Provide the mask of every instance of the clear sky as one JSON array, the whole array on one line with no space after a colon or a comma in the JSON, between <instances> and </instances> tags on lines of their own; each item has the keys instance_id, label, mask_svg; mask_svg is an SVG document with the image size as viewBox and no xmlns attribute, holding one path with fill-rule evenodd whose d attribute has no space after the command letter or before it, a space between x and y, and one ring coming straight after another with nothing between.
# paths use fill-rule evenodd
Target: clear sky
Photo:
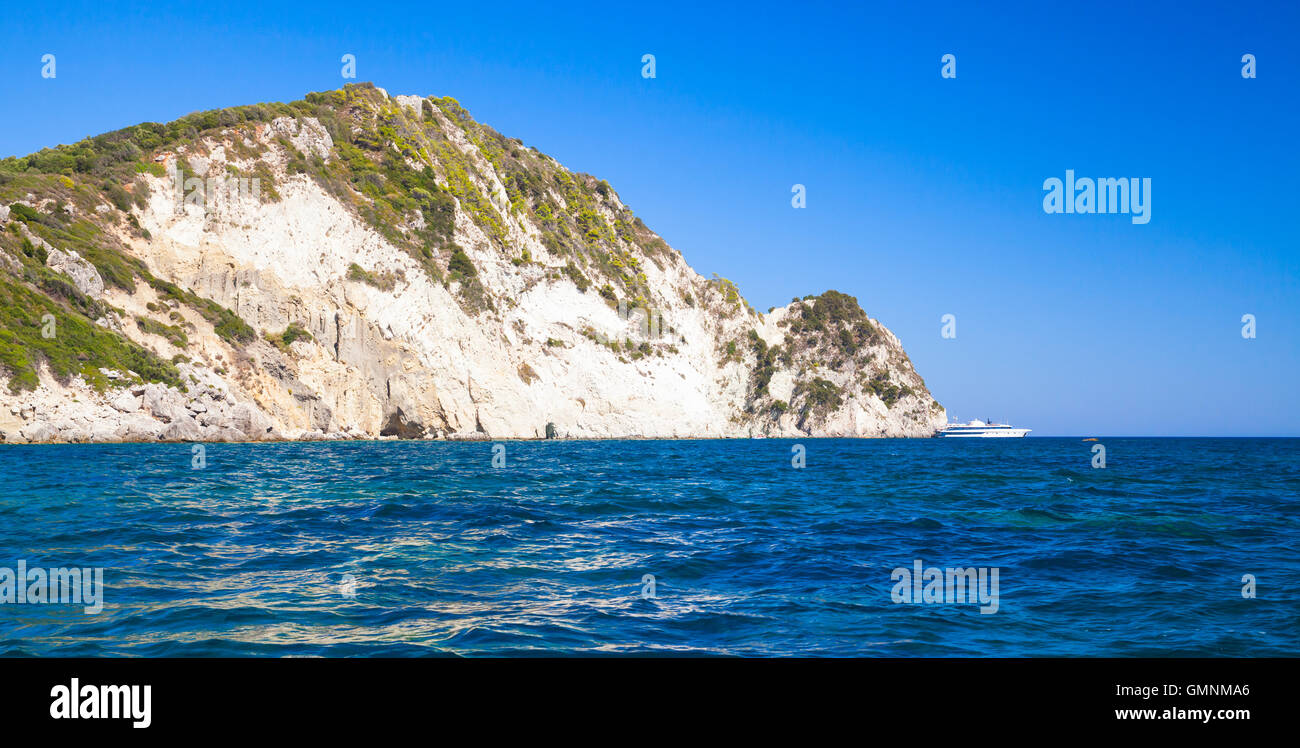
<instances>
[{"instance_id":1,"label":"clear sky","mask_svg":"<svg viewBox=\"0 0 1300 748\"><path fill-rule=\"evenodd\" d=\"M517 3L488 3L275 3L171 3L152 9L101 2L11 4L5 11L0 84L7 110L0 120L0 156L17 155L143 121L168 121L193 111L265 101L286 101L343 85L341 55L355 54L357 78L398 93L454 96L478 119L614 186L622 198L700 272L731 278L758 310L831 288L851 294L899 336L936 397L957 417L1005 419L1044 435L1300 435L1300 103L1300 11L1297 3L758 3ZM1045 214L1043 182L1069 169L1081 177L1151 178L1151 221L1137 226L1126 215ZM57 78L41 77L41 56L55 53ZM807 208L791 207L792 185L806 185ZM939 75L944 54L956 55L956 79ZM1256 315L1257 338L1242 338L1243 314ZM1242 78L1243 54L1255 54L1257 78ZM642 78L642 55L656 55L656 78ZM956 338L940 337L944 314L956 317Z\"/></svg>"}]
</instances>

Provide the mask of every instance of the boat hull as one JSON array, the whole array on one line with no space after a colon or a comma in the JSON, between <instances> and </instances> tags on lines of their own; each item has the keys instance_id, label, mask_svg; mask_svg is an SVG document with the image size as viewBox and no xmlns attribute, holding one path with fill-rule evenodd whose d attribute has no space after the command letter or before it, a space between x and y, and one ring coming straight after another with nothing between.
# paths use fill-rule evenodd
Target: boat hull
<instances>
[{"instance_id":1,"label":"boat hull","mask_svg":"<svg viewBox=\"0 0 1300 748\"><path fill-rule=\"evenodd\" d=\"M935 438L1024 438L1031 429L988 429L986 430L955 431L949 430L941 431L935 434Z\"/></svg>"}]
</instances>

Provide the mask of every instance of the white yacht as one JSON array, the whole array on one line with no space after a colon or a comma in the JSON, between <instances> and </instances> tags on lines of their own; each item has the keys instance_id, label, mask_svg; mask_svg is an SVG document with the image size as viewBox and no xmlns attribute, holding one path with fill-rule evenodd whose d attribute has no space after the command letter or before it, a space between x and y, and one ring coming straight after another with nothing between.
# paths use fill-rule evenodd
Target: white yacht
<instances>
[{"instance_id":1,"label":"white yacht","mask_svg":"<svg viewBox=\"0 0 1300 748\"><path fill-rule=\"evenodd\" d=\"M948 438L967 437L1000 438L1024 437L1032 429L1014 427L1009 425L973 420L966 424L950 423L935 433L934 438Z\"/></svg>"}]
</instances>

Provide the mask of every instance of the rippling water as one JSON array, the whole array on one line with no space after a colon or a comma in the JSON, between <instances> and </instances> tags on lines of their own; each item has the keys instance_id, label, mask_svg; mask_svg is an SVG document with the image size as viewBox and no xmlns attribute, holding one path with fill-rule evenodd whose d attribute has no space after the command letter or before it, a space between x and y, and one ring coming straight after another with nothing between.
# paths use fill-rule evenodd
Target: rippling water
<instances>
[{"instance_id":1,"label":"rippling water","mask_svg":"<svg viewBox=\"0 0 1300 748\"><path fill-rule=\"evenodd\" d=\"M1300 656L1300 439L1106 439L1107 468L1092 469L1092 444L1074 440L805 440L807 467L791 467L792 441L506 442L504 467L494 467L491 443L369 442L206 446L206 468L192 468L191 445L73 445L0 448L0 567L104 567L105 606L93 616L72 605L0 604L0 655L475 655L653 653L892 656L1010 655ZM921 559L926 566L998 567L1000 601L997 613L983 616L976 605L894 604L890 571ZM1242 598L1244 574L1257 577L1256 599ZM642 598L645 574L654 575L656 597Z\"/></svg>"}]
</instances>

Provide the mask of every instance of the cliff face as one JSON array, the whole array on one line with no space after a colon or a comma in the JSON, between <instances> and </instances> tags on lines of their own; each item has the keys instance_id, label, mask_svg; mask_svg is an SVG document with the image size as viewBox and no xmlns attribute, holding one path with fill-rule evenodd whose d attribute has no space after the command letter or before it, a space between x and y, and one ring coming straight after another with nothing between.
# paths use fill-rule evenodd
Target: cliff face
<instances>
[{"instance_id":1,"label":"cliff face","mask_svg":"<svg viewBox=\"0 0 1300 748\"><path fill-rule=\"evenodd\" d=\"M475 122L451 99L393 96L363 83L287 104L268 104L196 114L166 125L143 125L0 164L0 377L0 438L6 441L220 440L373 437L527 438L560 437L927 436L947 419L892 334L862 311L854 298L831 291L758 315L728 280L703 278L623 205L611 187Z\"/></svg>"}]
</instances>

